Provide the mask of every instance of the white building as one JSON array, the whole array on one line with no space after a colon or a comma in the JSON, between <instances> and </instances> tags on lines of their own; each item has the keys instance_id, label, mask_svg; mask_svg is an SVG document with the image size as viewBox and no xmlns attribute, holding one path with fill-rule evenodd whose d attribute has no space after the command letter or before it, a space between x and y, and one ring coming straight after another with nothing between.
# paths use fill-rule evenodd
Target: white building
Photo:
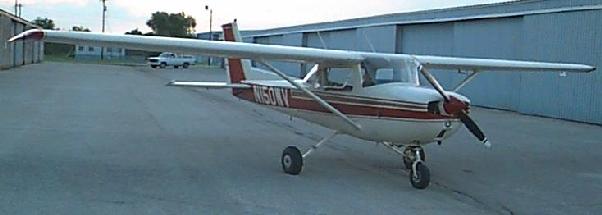
<instances>
[{"instance_id":1,"label":"white building","mask_svg":"<svg viewBox=\"0 0 602 215\"><path fill-rule=\"evenodd\" d=\"M77 45L75 48L75 58L78 59L83 59L81 58L90 59L94 59L98 58L99 59L101 55L101 49L100 47L88 46L83 46ZM117 58L124 58L125 56L125 49L121 48L108 47L104 47L104 55L106 59Z\"/></svg>"}]
</instances>

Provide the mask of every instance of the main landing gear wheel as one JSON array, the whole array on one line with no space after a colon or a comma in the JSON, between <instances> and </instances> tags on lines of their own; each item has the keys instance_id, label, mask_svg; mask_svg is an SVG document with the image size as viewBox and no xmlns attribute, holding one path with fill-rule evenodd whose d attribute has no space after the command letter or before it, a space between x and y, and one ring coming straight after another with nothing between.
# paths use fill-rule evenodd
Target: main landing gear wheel
<instances>
[{"instance_id":1,"label":"main landing gear wheel","mask_svg":"<svg viewBox=\"0 0 602 215\"><path fill-rule=\"evenodd\" d=\"M425 165L421 162L416 162L414 168L411 168L410 173L410 179L411 185L415 188L420 189L424 189L428 187L430 183L430 172L427 166Z\"/></svg>"},{"instance_id":2,"label":"main landing gear wheel","mask_svg":"<svg viewBox=\"0 0 602 215\"><path fill-rule=\"evenodd\" d=\"M282 154L281 161L282 167L284 172L288 174L294 175L298 175L302 170L303 164L303 159L302 155L300 151L297 147L293 146L287 146L289 147L285 148Z\"/></svg>"}]
</instances>

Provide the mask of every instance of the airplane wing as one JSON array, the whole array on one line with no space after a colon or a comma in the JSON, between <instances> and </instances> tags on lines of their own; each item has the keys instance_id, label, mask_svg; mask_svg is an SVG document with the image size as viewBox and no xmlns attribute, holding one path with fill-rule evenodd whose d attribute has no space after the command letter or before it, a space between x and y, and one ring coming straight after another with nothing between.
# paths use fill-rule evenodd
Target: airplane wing
<instances>
[{"instance_id":1,"label":"airplane wing","mask_svg":"<svg viewBox=\"0 0 602 215\"><path fill-rule=\"evenodd\" d=\"M415 55L415 59L426 68L441 69L456 69L476 71L492 71L537 72L570 72L587 73L595 70L595 67L581 64L566 64L552 63L538 62L492 59L463 58L451 57L427 56L423 56Z\"/></svg>"},{"instance_id":2,"label":"airplane wing","mask_svg":"<svg viewBox=\"0 0 602 215\"><path fill-rule=\"evenodd\" d=\"M579 64L566 64L509 60L447 57L420 55L396 54L387 54L338 50L331 50L301 47L244 43L221 41L212 41L164 37L125 35L83 32L68 32L37 29L33 29L22 33L10 39L10 42L23 39L35 39L50 42L83 45L118 47L135 50L142 50L162 52L167 51L182 53L231 58L249 59L261 61L272 60L305 63L323 63L331 65L347 65L360 63L367 60L392 60L417 61L426 68L445 69L458 69L478 71L512 71L529 72L533 71L590 72L596 69L592 66Z\"/></svg>"},{"instance_id":3,"label":"airplane wing","mask_svg":"<svg viewBox=\"0 0 602 215\"><path fill-rule=\"evenodd\" d=\"M188 87L206 88L209 89L226 89L233 88L242 89L251 88L251 86L244 84L227 83L223 82L202 82L180 81L172 81L167 84L167 86Z\"/></svg>"},{"instance_id":4,"label":"airplane wing","mask_svg":"<svg viewBox=\"0 0 602 215\"><path fill-rule=\"evenodd\" d=\"M351 51L335 50L329 50L289 46L271 45L267 45L222 41L212 41L189 39L167 37L124 35L86 32L68 32L37 29L33 29L22 33L10 39L9 42L22 39L30 39L43 40L47 42L61 43L79 45L87 45L113 47L118 47L127 49L153 51L161 52L168 51L180 53L192 54L221 57L257 60L277 60L293 62L308 63L349 64L359 63L365 59L359 54Z\"/></svg>"}]
</instances>

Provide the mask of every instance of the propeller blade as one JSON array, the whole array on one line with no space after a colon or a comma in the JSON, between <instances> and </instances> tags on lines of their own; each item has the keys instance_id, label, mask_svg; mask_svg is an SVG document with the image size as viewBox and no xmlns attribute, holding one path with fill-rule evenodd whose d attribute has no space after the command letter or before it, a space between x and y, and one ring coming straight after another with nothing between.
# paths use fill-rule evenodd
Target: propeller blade
<instances>
[{"instance_id":1,"label":"propeller blade","mask_svg":"<svg viewBox=\"0 0 602 215\"><path fill-rule=\"evenodd\" d=\"M491 147L491 143L488 140L483 132L473 119L463 111L459 113L459 117L461 121L470 132L480 141L487 147Z\"/></svg>"},{"instance_id":2,"label":"propeller blade","mask_svg":"<svg viewBox=\"0 0 602 215\"><path fill-rule=\"evenodd\" d=\"M448 102L449 100L449 99L445 93L444 89L443 88L438 82L434 76L430 73L422 66L421 65L419 69L421 73L436 91L444 98L445 102Z\"/></svg>"}]
</instances>

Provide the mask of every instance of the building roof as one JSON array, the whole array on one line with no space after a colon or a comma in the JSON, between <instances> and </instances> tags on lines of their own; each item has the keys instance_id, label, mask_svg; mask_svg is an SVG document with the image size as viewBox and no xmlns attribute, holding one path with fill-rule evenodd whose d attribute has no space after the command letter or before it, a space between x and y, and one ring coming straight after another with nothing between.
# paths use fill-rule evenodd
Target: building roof
<instances>
[{"instance_id":1,"label":"building roof","mask_svg":"<svg viewBox=\"0 0 602 215\"><path fill-rule=\"evenodd\" d=\"M574 0L570 1L562 0L517 0L507 2L488 4L483 4L451 8L419 11L412 12L387 14L369 17L349 19L330 22L325 22L261 30L246 31L242 32L243 37L256 37L296 33L313 32L332 31L350 29L361 27L373 27L391 25L433 23L496 18L513 17L537 14L554 13L588 10L602 10L602 3L598 0Z\"/></svg>"},{"instance_id":2,"label":"building roof","mask_svg":"<svg viewBox=\"0 0 602 215\"><path fill-rule=\"evenodd\" d=\"M2 16L6 16L15 21L23 24L29 27L34 28L38 28L40 27L20 17L18 17L11 13L4 10L0 9L0 15Z\"/></svg>"}]
</instances>

